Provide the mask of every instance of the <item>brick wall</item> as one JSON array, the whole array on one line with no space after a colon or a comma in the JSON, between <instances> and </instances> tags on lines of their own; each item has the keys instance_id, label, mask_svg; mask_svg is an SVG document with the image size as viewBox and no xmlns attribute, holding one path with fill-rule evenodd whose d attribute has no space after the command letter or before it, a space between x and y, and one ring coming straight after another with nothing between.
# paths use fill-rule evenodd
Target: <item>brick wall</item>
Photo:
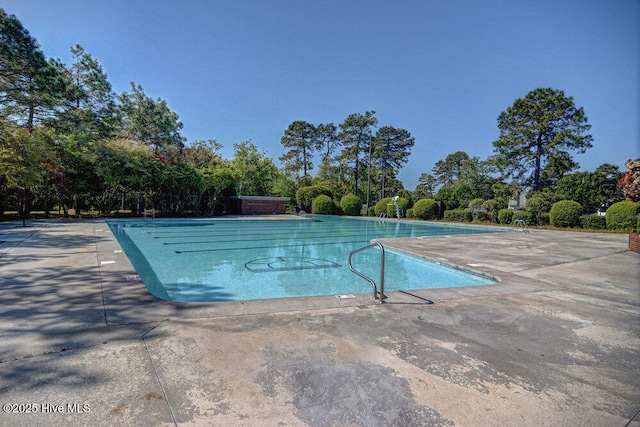
<instances>
[{"instance_id":1,"label":"brick wall","mask_svg":"<svg viewBox=\"0 0 640 427\"><path fill-rule=\"evenodd\" d=\"M629 249L635 252L640 253L640 234L636 233L632 233L630 234L629 235Z\"/></svg>"},{"instance_id":2,"label":"brick wall","mask_svg":"<svg viewBox=\"0 0 640 427\"><path fill-rule=\"evenodd\" d=\"M242 200L242 205L241 212L243 215L262 214L285 214L287 205L286 201L260 200Z\"/></svg>"}]
</instances>

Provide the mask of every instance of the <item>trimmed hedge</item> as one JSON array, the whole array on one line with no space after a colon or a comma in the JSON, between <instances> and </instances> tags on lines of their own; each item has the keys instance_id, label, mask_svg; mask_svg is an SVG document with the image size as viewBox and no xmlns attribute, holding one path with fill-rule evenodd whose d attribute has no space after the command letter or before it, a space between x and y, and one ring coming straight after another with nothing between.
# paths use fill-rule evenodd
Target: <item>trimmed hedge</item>
<instances>
[{"instance_id":1,"label":"trimmed hedge","mask_svg":"<svg viewBox=\"0 0 640 427\"><path fill-rule=\"evenodd\" d=\"M395 218L397 216L396 213L396 209L392 199L390 201L390 205L388 204L386 208L387 215L391 218ZM409 200L405 198L401 197L399 197L397 201L397 203L401 206L403 214L408 208L409 204Z\"/></svg>"},{"instance_id":2,"label":"trimmed hedge","mask_svg":"<svg viewBox=\"0 0 640 427\"><path fill-rule=\"evenodd\" d=\"M548 213L541 213L537 215L537 221L538 225L549 225L550 223L550 214Z\"/></svg>"},{"instance_id":3,"label":"trimmed hedge","mask_svg":"<svg viewBox=\"0 0 640 427\"><path fill-rule=\"evenodd\" d=\"M606 217L595 214L590 215L585 215L581 216L580 221L583 229L601 230L606 229Z\"/></svg>"},{"instance_id":4,"label":"trimmed hedge","mask_svg":"<svg viewBox=\"0 0 640 427\"><path fill-rule=\"evenodd\" d=\"M549 213L552 206L551 201L539 195L535 195L528 199L526 205L528 210L533 213L536 218L545 213Z\"/></svg>"},{"instance_id":5,"label":"trimmed hedge","mask_svg":"<svg viewBox=\"0 0 640 427\"><path fill-rule=\"evenodd\" d=\"M362 204L360 200L356 195L352 194L346 194L341 198L340 202L340 206L346 215L356 216L360 216Z\"/></svg>"},{"instance_id":6,"label":"trimmed hedge","mask_svg":"<svg viewBox=\"0 0 640 427\"><path fill-rule=\"evenodd\" d=\"M387 205L388 203L392 203L392 198L388 197L384 198L377 202L374 208L375 216L379 216L383 213L387 213Z\"/></svg>"},{"instance_id":7,"label":"trimmed hedge","mask_svg":"<svg viewBox=\"0 0 640 427\"><path fill-rule=\"evenodd\" d=\"M500 209L498 212L498 216L497 216L499 224L505 224L507 225L512 223L513 211L510 209Z\"/></svg>"},{"instance_id":8,"label":"trimmed hedge","mask_svg":"<svg viewBox=\"0 0 640 427\"><path fill-rule=\"evenodd\" d=\"M408 208L406 212L406 218L415 218L415 216L413 208Z\"/></svg>"},{"instance_id":9,"label":"trimmed hedge","mask_svg":"<svg viewBox=\"0 0 640 427\"><path fill-rule=\"evenodd\" d=\"M479 211L474 213L474 217L475 216L474 220L477 222L488 222L486 221L492 222L493 220L491 214L487 212Z\"/></svg>"},{"instance_id":10,"label":"trimmed hedge","mask_svg":"<svg viewBox=\"0 0 640 427\"><path fill-rule=\"evenodd\" d=\"M314 210L312 211L316 214L325 215L331 214L333 210L334 206L333 202L329 196L322 194L314 199L313 204Z\"/></svg>"},{"instance_id":11,"label":"trimmed hedge","mask_svg":"<svg viewBox=\"0 0 640 427\"><path fill-rule=\"evenodd\" d=\"M550 225L557 227L574 227L578 225L583 208L581 204L575 201L569 200L563 200L555 203L552 207L549 213L550 221Z\"/></svg>"},{"instance_id":12,"label":"trimmed hedge","mask_svg":"<svg viewBox=\"0 0 640 427\"><path fill-rule=\"evenodd\" d=\"M413 213L414 217L425 220L432 220L436 218L437 212L437 204L435 200L431 198L427 198L418 200L414 205L413 209Z\"/></svg>"},{"instance_id":13,"label":"trimmed hedge","mask_svg":"<svg viewBox=\"0 0 640 427\"><path fill-rule=\"evenodd\" d=\"M605 217L606 217L606 228L609 230L613 230L632 231L637 225L638 221L637 216L640 212L640 203L636 203L631 201L622 201L613 204L607 209Z\"/></svg>"},{"instance_id":14,"label":"trimmed hedge","mask_svg":"<svg viewBox=\"0 0 640 427\"><path fill-rule=\"evenodd\" d=\"M461 222L471 222L473 219L473 212L467 209L457 208L458 209L446 210L444 213L444 220L448 221Z\"/></svg>"},{"instance_id":15,"label":"trimmed hedge","mask_svg":"<svg viewBox=\"0 0 640 427\"><path fill-rule=\"evenodd\" d=\"M307 186L299 189L296 193L296 200L298 205L302 210L311 211L312 203L315 198L322 194L327 195L331 199L334 197L331 191L323 187L319 186Z\"/></svg>"},{"instance_id":16,"label":"trimmed hedge","mask_svg":"<svg viewBox=\"0 0 640 427\"><path fill-rule=\"evenodd\" d=\"M331 214L334 215L345 215L345 213L341 206L339 204L335 203L333 203L332 206Z\"/></svg>"},{"instance_id":17,"label":"trimmed hedge","mask_svg":"<svg viewBox=\"0 0 640 427\"><path fill-rule=\"evenodd\" d=\"M367 210L367 216L372 217L376 216L375 213L375 206L369 206Z\"/></svg>"}]
</instances>

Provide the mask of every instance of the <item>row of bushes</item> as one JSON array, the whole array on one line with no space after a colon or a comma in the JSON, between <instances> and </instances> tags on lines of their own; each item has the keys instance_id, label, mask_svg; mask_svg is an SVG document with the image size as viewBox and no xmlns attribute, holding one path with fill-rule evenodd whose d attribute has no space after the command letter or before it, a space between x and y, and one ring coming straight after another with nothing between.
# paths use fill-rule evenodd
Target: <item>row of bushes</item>
<instances>
[{"instance_id":1,"label":"row of bushes","mask_svg":"<svg viewBox=\"0 0 640 427\"><path fill-rule=\"evenodd\" d=\"M548 213L540 210L530 211L512 211L496 204L491 200L483 201L478 199L473 207L465 209L460 208L444 211L444 221L467 222L493 222L506 225L510 225L521 219L528 225L549 225L562 228L604 229L622 231L640 230L640 203L625 201L612 204L604 216L594 215L583 215L583 208L577 201L565 200L554 203ZM306 187L297 196L301 206L313 205L313 211L318 214L343 214L357 216L361 214L361 200L351 193L343 196L339 203L334 203L331 193L321 187ZM436 218L438 210L437 202L432 198L418 200L410 209L410 199L399 197L397 202L407 218L414 218L426 220L432 220ZM382 198L376 205L369 208L368 216L379 216L384 213L391 217L396 217L396 210L393 198Z\"/></svg>"},{"instance_id":2,"label":"row of bushes","mask_svg":"<svg viewBox=\"0 0 640 427\"><path fill-rule=\"evenodd\" d=\"M509 209L500 209L497 214L497 220L498 224L510 225L521 219L528 225L549 225L562 228L573 228L577 227L596 230L603 229L622 231L640 230L640 204L628 201L624 201L613 204L606 212L605 217L596 214L588 215L582 215L583 208L577 201L564 200L554 204L549 212L543 212L536 215L530 211L520 211L516 212ZM466 222L477 221L482 222L491 221L489 213L480 211L475 212L469 209L460 209L446 210L443 219L449 221Z\"/></svg>"},{"instance_id":3,"label":"row of bushes","mask_svg":"<svg viewBox=\"0 0 640 427\"><path fill-rule=\"evenodd\" d=\"M339 205L334 204L333 200L327 194L319 194L313 201L313 212L324 215L329 214L344 214L354 216L359 216L361 211L361 203L358 197L352 194L347 194L341 198Z\"/></svg>"}]
</instances>

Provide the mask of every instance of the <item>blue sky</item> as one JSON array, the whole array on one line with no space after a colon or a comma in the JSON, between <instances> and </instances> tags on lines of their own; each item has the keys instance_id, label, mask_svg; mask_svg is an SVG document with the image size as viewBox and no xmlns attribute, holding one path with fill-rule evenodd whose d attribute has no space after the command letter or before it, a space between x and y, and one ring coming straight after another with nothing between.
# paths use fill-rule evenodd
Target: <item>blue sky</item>
<instances>
[{"instance_id":1,"label":"blue sky","mask_svg":"<svg viewBox=\"0 0 640 427\"><path fill-rule=\"evenodd\" d=\"M213 138L223 144L222 156L232 158L234 143L250 139L279 165L278 157L284 152L279 140L288 125L296 120L339 125L349 114L375 110L379 127L387 125L407 129L416 139L409 162L398 176L409 190L414 190L420 173L431 172L435 162L458 150L484 159L493 153L492 142L498 138L497 116L515 101L539 86L562 90L587 112L595 146L584 154L573 156L583 170L593 170L602 163L613 163L623 170L626 159L640 157L640 0L423 0L419 1L307 0L135 0L0 0L0 6L17 17L39 42L46 56L72 63L69 48L78 43L101 62L116 92L129 91L131 80L142 85L148 96L163 98L180 116L188 142Z\"/></svg>"}]
</instances>

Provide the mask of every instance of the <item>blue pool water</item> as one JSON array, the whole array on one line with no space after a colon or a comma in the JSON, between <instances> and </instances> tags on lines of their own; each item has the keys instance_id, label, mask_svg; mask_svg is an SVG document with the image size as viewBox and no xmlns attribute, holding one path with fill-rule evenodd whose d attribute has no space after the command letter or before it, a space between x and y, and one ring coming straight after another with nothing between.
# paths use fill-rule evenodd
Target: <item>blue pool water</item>
<instances>
[{"instance_id":1,"label":"blue pool water","mask_svg":"<svg viewBox=\"0 0 640 427\"><path fill-rule=\"evenodd\" d=\"M152 294L161 299L184 302L222 301L373 292L370 284L350 271L347 263L350 252L366 245L376 238L428 236L496 232L496 229L433 224L422 222L322 216L287 220L249 220L241 219L119 222L109 222L110 227L144 283ZM496 282L492 279L396 252L386 250L385 291L484 285ZM353 266L379 283L380 253L376 248L353 255Z\"/></svg>"}]
</instances>

